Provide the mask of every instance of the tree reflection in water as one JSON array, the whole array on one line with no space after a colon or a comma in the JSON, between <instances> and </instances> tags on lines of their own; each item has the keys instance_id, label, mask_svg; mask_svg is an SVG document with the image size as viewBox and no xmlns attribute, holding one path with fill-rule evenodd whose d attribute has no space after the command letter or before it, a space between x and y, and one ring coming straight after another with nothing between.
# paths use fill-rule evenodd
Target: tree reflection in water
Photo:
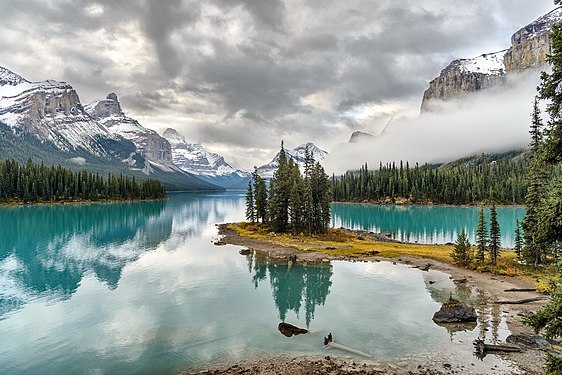
<instances>
[{"instance_id":1,"label":"tree reflection in water","mask_svg":"<svg viewBox=\"0 0 562 375\"><path fill-rule=\"evenodd\" d=\"M298 317L303 306L305 315L306 326L309 327L314 317L316 306L324 306L332 284L331 280L333 272L331 265L302 264L298 263L290 267L286 261L272 259L262 253L254 252L247 256L249 270L252 275L252 282L256 289L261 282L269 278L271 284L274 301L279 313L279 318L284 322L289 311L293 311Z\"/></svg>"}]
</instances>

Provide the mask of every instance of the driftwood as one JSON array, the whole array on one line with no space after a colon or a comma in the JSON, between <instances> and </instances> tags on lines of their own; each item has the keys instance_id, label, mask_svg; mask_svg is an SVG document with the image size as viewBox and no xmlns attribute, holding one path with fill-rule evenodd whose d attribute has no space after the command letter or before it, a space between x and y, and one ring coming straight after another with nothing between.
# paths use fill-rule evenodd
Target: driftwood
<instances>
[{"instance_id":1,"label":"driftwood","mask_svg":"<svg viewBox=\"0 0 562 375\"><path fill-rule=\"evenodd\" d=\"M481 339L479 338L473 342L476 352L479 358L484 358L487 352L519 352L522 350L519 348L514 346L504 345L499 345L487 344Z\"/></svg>"},{"instance_id":2,"label":"driftwood","mask_svg":"<svg viewBox=\"0 0 562 375\"><path fill-rule=\"evenodd\" d=\"M508 304L512 305L517 304L524 304L532 302L540 301L545 299L545 297L536 297L532 298L518 300L508 301L495 301L494 304Z\"/></svg>"},{"instance_id":3,"label":"driftwood","mask_svg":"<svg viewBox=\"0 0 562 375\"><path fill-rule=\"evenodd\" d=\"M369 354L358 350L353 348L347 347L343 345L334 342L333 339L331 332L327 337L324 337L324 346L341 350L368 358L372 358L372 355Z\"/></svg>"},{"instance_id":4,"label":"driftwood","mask_svg":"<svg viewBox=\"0 0 562 375\"><path fill-rule=\"evenodd\" d=\"M535 292L537 291L536 288L510 288L512 289L507 289L503 291L505 292Z\"/></svg>"}]
</instances>

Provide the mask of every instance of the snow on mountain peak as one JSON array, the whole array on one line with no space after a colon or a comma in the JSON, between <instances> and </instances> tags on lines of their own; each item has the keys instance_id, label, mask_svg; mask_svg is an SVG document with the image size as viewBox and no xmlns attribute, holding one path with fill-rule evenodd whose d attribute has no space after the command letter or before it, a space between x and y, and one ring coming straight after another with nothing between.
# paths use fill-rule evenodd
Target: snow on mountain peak
<instances>
[{"instance_id":1,"label":"snow on mountain peak","mask_svg":"<svg viewBox=\"0 0 562 375\"><path fill-rule=\"evenodd\" d=\"M207 151L201 144L186 142L185 138L174 129L168 128L163 132L163 137L169 141L172 146L172 158L174 165L185 171L199 176L216 177L226 176L235 174L241 177L248 177L249 173L235 168L225 161L223 156Z\"/></svg>"},{"instance_id":2,"label":"snow on mountain peak","mask_svg":"<svg viewBox=\"0 0 562 375\"><path fill-rule=\"evenodd\" d=\"M24 79L24 78L9 70L5 68L0 66L0 86L8 85L12 86L16 86L23 83L28 83L30 82Z\"/></svg>"},{"instance_id":3,"label":"snow on mountain peak","mask_svg":"<svg viewBox=\"0 0 562 375\"><path fill-rule=\"evenodd\" d=\"M293 149L285 149L286 156L297 164L302 168L304 167L306 149L308 148L309 152L311 152L313 157L315 161L320 162L324 160L329 153L321 149L311 142L308 142L297 147ZM258 173L261 177L266 178L272 178L274 171L279 167L279 153L277 153L273 160L269 163L261 166L258 169Z\"/></svg>"},{"instance_id":4,"label":"snow on mountain peak","mask_svg":"<svg viewBox=\"0 0 562 375\"><path fill-rule=\"evenodd\" d=\"M459 66L462 72L470 72L494 75L501 75L505 73L504 55L508 50L503 50L498 52L480 55L480 56L470 59L459 59Z\"/></svg>"}]
</instances>

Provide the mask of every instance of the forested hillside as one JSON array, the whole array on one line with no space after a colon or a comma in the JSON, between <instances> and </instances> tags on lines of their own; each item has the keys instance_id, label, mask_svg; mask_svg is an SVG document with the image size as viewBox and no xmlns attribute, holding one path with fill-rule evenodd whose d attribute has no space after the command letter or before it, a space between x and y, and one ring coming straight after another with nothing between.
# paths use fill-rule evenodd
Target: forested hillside
<instances>
[{"instance_id":1,"label":"forested hillside","mask_svg":"<svg viewBox=\"0 0 562 375\"><path fill-rule=\"evenodd\" d=\"M358 172L349 172L339 178L333 177L333 195L335 201L390 203L476 204L480 203L513 204L523 204L527 193L527 171L529 162L525 154L514 152L500 155L482 155L477 157L467 158L443 165L417 165L411 166L407 163L398 163L380 164L378 170L369 170L367 165L362 166Z\"/></svg>"}]
</instances>

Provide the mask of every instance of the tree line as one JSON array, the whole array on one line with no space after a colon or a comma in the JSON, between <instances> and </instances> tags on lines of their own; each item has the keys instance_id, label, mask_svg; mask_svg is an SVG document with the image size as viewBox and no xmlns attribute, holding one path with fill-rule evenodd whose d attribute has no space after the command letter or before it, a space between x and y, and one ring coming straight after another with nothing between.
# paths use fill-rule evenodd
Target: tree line
<instances>
[{"instance_id":1,"label":"tree line","mask_svg":"<svg viewBox=\"0 0 562 375\"><path fill-rule=\"evenodd\" d=\"M558 254L562 244L562 177L552 173L552 166L560 167L562 163L562 95L560 89L562 82L562 23L554 24L550 35L551 53L546 57L552 71L541 73L541 82L533 107L530 133L531 137L531 158L528 176L528 192L526 198L526 215L523 222L524 236L523 257L527 263L537 266L551 260L559 261ZM553 289L549 304L539 311L525 317L524 322L534 328L537 333L543 330L547 338L552 339L562 337L562 287L559 282ZM548 352L545 369L545 374L562 374L562 356ZM545 125L541 119L540 101L546 104L546 112L550 118ZM555 4L559 4L561 0L555 0Z\"/></svg>"},{"instance_id":2,"label":"tree line","mask_svg":"<svg viewBox=\"0 0 562 375\"><path fill-rule=\"evenodd\" d=\"M159 180L147 180L137 181L135 177L109 175L105 177L86 171L76 171L58 166L48 166L43 163L37 164L30 159L24 165L12 160L0 161L0 202L14 202L31 203L46 202L111 200L148 199L157 199L165 197L165 191Z\"/></svg>"},{"instance_id":3,"label":"tree line","mask_svg":"<svg viewBox=\"0 0 562 375\"><path fill-rule=\"evenodd\" d=\"M304 232L310 234L326 232L330 224L332 194L331 196L330 180L320 163L315 161L311 151L307 147L305 154L304 172L302 175L298 165L287 156L282 143L278 159L278 166L267 186L267 181L258 174L256 168L253 174L252 179L249 183L246 195L246 219L253 223L261 222L270 226L274 232L288 232L299 233Z\"/></svg>"},{"instance_id":4,"label":"tree line","mask_svg":"<svg viewBox=\"0 0 562 375\"><path fill-rule=\"evenodd\" d=\"M413 169L407 162L380 164L378 170L374 171L369 170L367 164L363 165L358 172L348 172L337 179L334 175L332 180L334 200L355 202L368 201L378 203L391 203L402 202L411 203L462 204L494 203L499 204L523 204L527 191L527 182L526 178L529 162L526 158L493 160L490 156L483 155L479 158L465 161L461 160L451 164L437 166L425 164L421 166L416 163Z\"/></svg>"}]
</instances>

